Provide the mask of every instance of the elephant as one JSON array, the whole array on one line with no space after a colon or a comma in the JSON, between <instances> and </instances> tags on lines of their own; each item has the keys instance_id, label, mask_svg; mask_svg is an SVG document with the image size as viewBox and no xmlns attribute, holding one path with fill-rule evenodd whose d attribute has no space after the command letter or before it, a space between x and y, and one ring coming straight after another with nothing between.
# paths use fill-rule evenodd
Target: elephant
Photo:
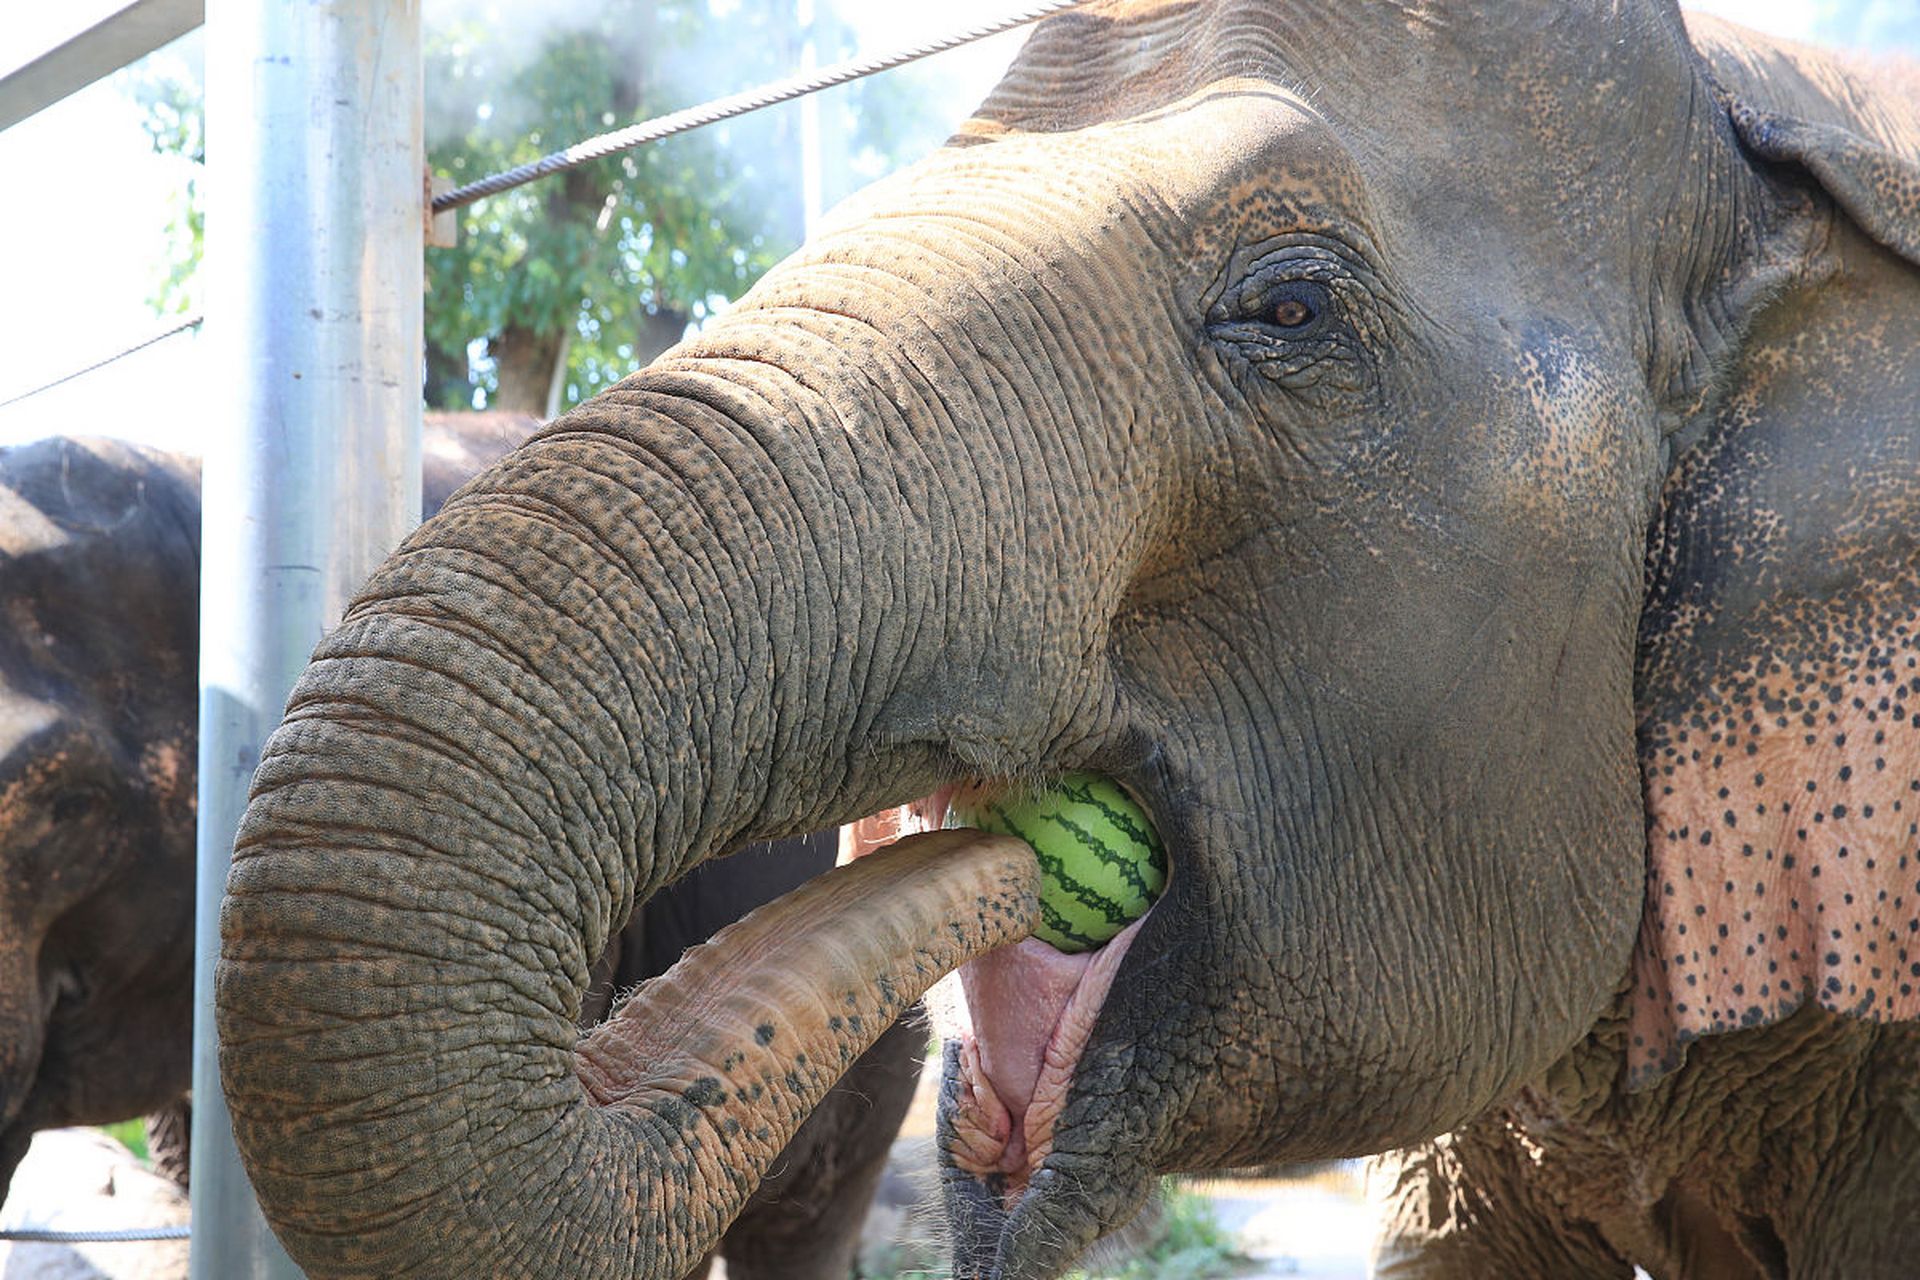
<instances>
[{"instance_id":1,"label":"elephant","mask_svg":"<svg viewBox=\"0 0 1920 1280\"><path fill-rule=\"evenodd\" d=\"M945 1052L940 1177L958 1276L1055 1277L1167 1172L1399 1151L1379 1265L1390 1276L1896 1277L1920 1254L1920 693L1915 532L1920 518L1920 120L1913 72L1778 42L1650 0L1099 0L1039 22L1002 82L941 150L854 198L721 317L484 471L375 573L301 678L255 777L224 900L217 999L222 1068L241 1151L270 1224L310 1276L674 1276L708 1248L839 1066L938 973L957 967L966 1013ZM592 959L626 911L723 849L917 804L933 819L953 787L1044 784L1073 770L1111 778L1152 817L1170 862L1164 894L1106 947L1067 957L1032 939L1039 870L1019 841L945 830L902 839L745 918L580 1040L571 1031Z\"/></svg>"},{"instance_id":2,"label":"elephant","mask_svg":"<svg viewBox=\"0 0 1920 1280\"><path fill-rule=\"evenodd\" d=\"M184 1184L188 1174L184 1095L190 1082L199 541L198 461L112 441L56 438L0 452L0 597L9 624L0 638L8 742L4 767L10 801L0 845L0 1173L2 1193L35 1130L157 1113L149 1131L157 1168ZM892 1027L789 1146L772 1177L719 1247L734 1274L844 1280L866 1210L916 1085L926 1033L909 1018ZM632 915L598 960L580 1018L589 1026L607 1013L616 993L664 972L684 949L834 864L839 839L830 830L712 862ZM429 415L424 452L424 508L435 512L458 485L539 425L513 415Z\"/></svg>"}]
</instances>

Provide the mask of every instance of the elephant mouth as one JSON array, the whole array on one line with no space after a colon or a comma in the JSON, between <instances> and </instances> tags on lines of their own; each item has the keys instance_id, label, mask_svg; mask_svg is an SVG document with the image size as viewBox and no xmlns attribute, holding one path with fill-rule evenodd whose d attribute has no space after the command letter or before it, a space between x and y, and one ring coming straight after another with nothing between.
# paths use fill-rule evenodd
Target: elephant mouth
<instances>
[{"instance_id":1,"label":"elephant mouth","mask_svg":"<svg viewBox=\"0 0 1920 1280\"><path fill-rule=\"evenodd\" d=\"M955 1142L949 1153L956 1166L979 1177L1004 1175L1010 1208L1052 1151L1055 1128L1066 1102L1073 1076L1122 961L1145 919L1144 915L1096 951L1069 956L1032 937L985 955L956 971L958 998L944 1002L942 1035L959 1041L960 1086L951 1118Z\"/></svg>"},{"instance_id":2,"label":"elephant mouth","mask_svg":"<svg viewBox=\"0 0 1920 1280\"><path fill-rule=\"evenodd\" d=\"M1002 1178L1009 1210L1051 1153L1056 1126L1067 1100L1073 1076L1126 954L1152 909L1102 946L1090 951L1069 955L1034 937L984 954L953 972L929 993L927 1003L942 1040L958 1044L959 1087L954 1091L948 1156L956 1167L983 1179ZM947 789L912 805L867 820L866 829L896 837L942 827L954 790ZM870 840L855 842L855 856L864 851Z\"/></svg>"}]
</instances>

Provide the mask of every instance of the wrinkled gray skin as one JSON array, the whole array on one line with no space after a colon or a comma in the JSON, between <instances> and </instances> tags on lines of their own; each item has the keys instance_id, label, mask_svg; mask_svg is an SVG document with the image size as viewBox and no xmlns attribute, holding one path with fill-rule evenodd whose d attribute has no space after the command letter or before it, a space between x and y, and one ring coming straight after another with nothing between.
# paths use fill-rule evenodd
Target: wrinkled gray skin
<instances>
[{"instance_id":1,"label":"wrinkled gray skin","mask_svg":"<svg viewBox=\"0 0 1920 1280\"><path fill-rule=\"evenodd\" d=\"M0 1191L38 1129L158 1112L150 1131L161 1166L184 1184L188 1172L184 1096L190 1079L199 500L198 461L109 441L53 439L0 452L0 715L10 734L0 761L0 1087ZM778 1168L720 1246L735 1276L843 1278L848 1272L867 1205L916 1084L925 1032L903 1021L866 1054L785 1151ZM600 959L580 1020L598 1022L617 993L664 971L684 949L834 864L838 839L832 831L718 859L637 910ZM536 422L499 415L430 415L425 444L423 505L430 516L462 481L524 439Z\"/></svg>"},{"instance_id":2,"label":"wrinkled gray skin","mask_svg":"<svg viewBox=\"0 0 1920 1280\"><path fill-rule=\"evenodd\" d=\"M197 465L116 442L56 439L0 451L0 764L0 1188L4 1188L35 1129L121 1119L165 1106L186 1091L191 1015L197 652L196 592L200 533Z\"/></svg>"},{"instance_id":3,"label":"wrinkled gray skin","mask_svg":"<svg viewBox=\"0 0 1920 1280\"><path fill-rule=\"evenodd\" d=\"M1399 1276L1670 1276L1901 1276L1920 1251L1920 1122L1913 993L1920 687L1912 686L1920 405L1920 130L1899 83L1682 18L1657 0L1145 0L1097 4L1040 26L1003 85L946 149L866 197L709 329L491 468L378 575L304 677L258 777L224 911L223 1064L241 1143L274 1225L313 1275L494 1274L670 1275L725 1226L765 1138L805 1101L804 1064L748 1088L716 1050L710 1077L591 1106L566 1033L592 958L629 904L735 843L851 819L956 781L1090 768L1119 778L1153 813L1173 864L1079 1056L1049 1152L1018 1199L956 1167L947 1175L962 1275L1052 1277L1166 1171L1407 1147L1387 1257ZM357 1059L380 1045L392 1067L343 1078L302 1064ZM390 945L424 898L446 927Z\"/></svg>"}]
</instances>

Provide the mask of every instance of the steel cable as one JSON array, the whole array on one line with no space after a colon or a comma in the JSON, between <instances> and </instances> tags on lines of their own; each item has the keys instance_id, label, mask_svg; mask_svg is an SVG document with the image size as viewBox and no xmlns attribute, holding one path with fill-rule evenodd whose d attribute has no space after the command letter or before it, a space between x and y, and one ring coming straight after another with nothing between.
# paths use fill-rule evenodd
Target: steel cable
<instances>
[{"instance_id":1,"label":"steel cable","mask_svg":"<svg viewBox=\"0 0 1920 1280\"><path fill-rule=\"evenodd\" d=\"M114 1243L184 1240L190 1239L190 1225L181 1225L118 1230L68 1231L34 1228L0 1229L0 1242L68 1244L66 1243Z\"/></svg>"},{"instance_id":2,"label":"steel cable","mask_svg":"<svg viewBox=\"0 0 1920 1280\"><path fill-rule=\"evenodd\" d=\"M599 135L529 163L470 183L433 198L432 211L439 214L524 184L641 145L758 110L871 75L1040 20L1045 17L1086 4L1090 0L1049 0L999 19L881 56L844 62L807 74L793 76L700 105Z\"/></svg>"},{"instance_id":3,"label":"steel cable","mask_svg":"<svg viewBox=\"0 0 1920 1280\"><path fill-rule=\"evenodd\" d=\"M187 330L202 325L204 315L195 314L167 329L106 357L0 401L1 410L116 362Z\"/></svg>"}]
</instances>

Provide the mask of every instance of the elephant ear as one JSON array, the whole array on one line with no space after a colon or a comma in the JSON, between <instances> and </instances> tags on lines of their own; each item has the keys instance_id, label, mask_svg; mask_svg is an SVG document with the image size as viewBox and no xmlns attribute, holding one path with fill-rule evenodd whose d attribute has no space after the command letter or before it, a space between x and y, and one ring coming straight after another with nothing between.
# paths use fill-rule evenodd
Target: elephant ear
<instances>
[{"instance_id":1,"label":"elephant ear","mask_svg":"<svg viewBox=\"0 0 1920 1280\"><path fill-rule=\"evenodd\" d=\"M1734 101L1728 113L1739 136L1754 155L1770 162L1799 165L1817 180L1836 204L1875 240L1911 262L1920 264L1920 164L1912 157L1843 126L1796 118Z\"/></svg>"},{"instance_id":2,"label":"elephant ear","mask_svg":"<svg viewBox=\"0 0 1920 1280\"><path fill-rule=\"evenodd\" d=\"M1803 206L1842 212L1829 232L1799 235L1808 256L1796 284L1773 296L1749 322L1715 421L1669 474L1651 540L1638 669L1641 763L1650 838L1647 899L1627 1003L1629 1088L1643 1088L1680 1066L1690 1040L1774 1023L1810 1003L1844 1016L1882 1022L1920 1018L1920 456L1920 272L1920 119L1911 103L1878 101L1866 84L1813 50L1760 45L1727 27L1693 31L1746 157L1774 190L1826 193Z\"/></svg>"},{"instance_id":3,"label":"elephant ear","mask_svg":"<svg viewBox=\"0 0 1920 1280\"><path fill-rule=\"evenodd\" d=\"M1911 262L1920 263L1920 66L1912 62L1844 57L1810 46L1770 39L1716 19L1689 12L1685 17L1689 35L1737 137L1752 158L1765 164L1798 168L1871 238Z\"/></svg>"}]
</instances>

